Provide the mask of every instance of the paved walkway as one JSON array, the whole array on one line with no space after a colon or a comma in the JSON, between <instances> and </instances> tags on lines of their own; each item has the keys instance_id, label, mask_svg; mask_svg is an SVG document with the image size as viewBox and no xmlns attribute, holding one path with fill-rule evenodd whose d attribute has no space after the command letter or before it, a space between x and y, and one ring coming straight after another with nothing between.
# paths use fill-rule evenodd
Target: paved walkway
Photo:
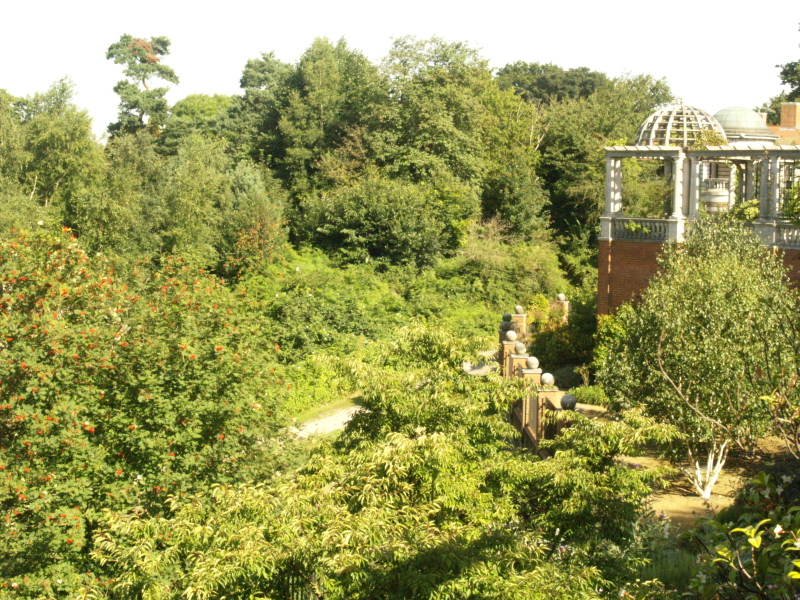
<instances>
[{"instance_id":1,"label":"paved walkway","mask_svg":"<svg viewBox=\"0 0 800 600\"><path fill-rule=\"evenodd\" d=\"M323 435L343 429L347 423L357 411L361 410L359 406L348 406L323 414L318 417L303 423L296 431L298 437L305 438Z\"/></svg>"}]
</instances>

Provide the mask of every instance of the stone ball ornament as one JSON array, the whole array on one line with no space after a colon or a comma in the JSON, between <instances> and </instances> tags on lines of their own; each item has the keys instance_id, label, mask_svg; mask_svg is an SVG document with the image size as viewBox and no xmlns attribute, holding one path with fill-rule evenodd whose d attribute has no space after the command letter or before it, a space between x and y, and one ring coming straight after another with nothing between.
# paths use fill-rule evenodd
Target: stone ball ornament
<instances>
[{"instance_id":1,"label":"stone ball ornament","mask_svg":"<svg viewBox=\"0 0 800 600\"><path fill-rule=\"evenodd\" d=\"M514 347L514 352L519 355L524 354L528 351L527 350L526 345L521 342L517 342Z\"/></svg>"},{"instance_id":2,"label":"stone ball ornament","mask_svg":"<svg viewBox=\"0 0 800 600\"><path fill-rule=\"evenodd\" d=\"M512 342L517 340L517 334L515 331L511 330L506 332L505 337L507 341L511 341Z\"/></svg>"},{"instance_id":3,"label":"stone ball ornament","mask_svg":"<svg viewBox=\"0 0 800 600\"><path fill-rule=\"evenodd\" d=\"M577 400L575 396L571 394L565 394L561 400L561 405L562 409L567 411L571 411L575 410L577 404Z\"/></svg>"},{"instance_id":4,"label":"stone ball ornament","mask_svg":"<svg viewBox=\"0 0 800 600\"><path fill-rule=\"evenodd\" d=\"M537 369L539 366L539 362L538 358L531 356L526 359L526 365L528 369Z\"/></svg>"},{"instance_id":5,"label":"stone ball ornament","mask_svg":"<svg viewBox=\"0 0 800 600\"><path fill-rule=\"evenodd\" d=\"M510 322L512 319L512 315L509 313L504 313L502 317L502 320L508 322Z\"/></svg>"},{"instance_id":6,"label":"stone ball ornament","mask_svg":"<svg viewBox=\"0 0 800 600\"><path fill-rule=\"evenodd\" d=\"M525 312L525 310L523 306L521 305L517 305L515 308L515 313L518 314L524 314Z\"/></svg>"},{"instance_id":7,"label":"stone ball ornament","mask_svg":"<svg viewBox=\"0 0 800 600\"><path fill-rule=\"evenodd\" d=\"M559 293L557 296L557 300L560 302L562 302L566 301L566 295L562 293Z\"/></svg>"},{"instance_id":8,"label":"stone ball ornament","mask_svg":"<svg viewBox=\"0 0 800 600\"><path fill-rule=\"evenodd\" d=\"M512 323L507 321L501 321L500 325L500 329L502 332L506 332L510 330L512 326Z\"/></svg>"},{"instance_id":9,"label":"stone ball ornament","mask_svg":"<svg viewBox=\"0 0 800 600\"><path fill-rule=\"evenodd\" d=\"M550 387L554 386L555 382L555 379L553 375L549 373L544 373L541 377L541 383L543 386Z\"/></svg>"}]
</instances>

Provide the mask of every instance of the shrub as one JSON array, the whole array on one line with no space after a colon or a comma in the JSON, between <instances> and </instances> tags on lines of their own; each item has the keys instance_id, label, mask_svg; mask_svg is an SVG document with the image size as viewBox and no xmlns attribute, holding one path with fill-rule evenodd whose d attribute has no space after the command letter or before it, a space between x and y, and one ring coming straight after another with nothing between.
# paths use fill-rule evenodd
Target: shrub
<instances>
[{"instance_id":1,"label":"shrub","mask_svg":"<svg viewBox=\"0 0 800 600\"><path fill-rule=\"evenodd\" d=\"M0 245L0 449L0 505L6 525L0 532L0 577L13 581L24 594L36 595L41 589L66 592L91 568L88 559L91 534L103 509L128 509L137 505L144 511L162 512L167 496L192 493L212 483L250 481L281 467L273 439L280 424L277 407L285 390L271 372L272 347L264 343L271 331L250 316L251 302L244 289L228 290L215 278L184 267L179 259L169 260L159 271L138 271L140 280L125 284L99 259L90 259L70 236L21 235Z\"/></svg>"},{"instance_id":2,"label":"shrub","mask_svg":"<svg viewBox=\"0 0 800 600\"><path fill-rule=\"evenodd\" d=\"M691 532L690 537L702 550L699 559L699 571L691 585L702 599L715 598L722 600L756 599L787 600L796 598L800 590L800 507L790 505L783 500L781 494L784 487L792 483L795 477L785 476L776 481L762 472L741 495L738 501L745 508L733 521L723 512L718 518L703 520L697 530Z\"/></svg>"},{"instance_id":3,"label":"shrub","mask_svg":"<svg viewBox=\"0 0 800 600\"><path fill-rule=\"evenodd\" d=\"M598 406L606 406L608 400L604 390L601 386L592 385L573 388L569 392L574 395L579 403Z\"/></svg>"}]
</instances>

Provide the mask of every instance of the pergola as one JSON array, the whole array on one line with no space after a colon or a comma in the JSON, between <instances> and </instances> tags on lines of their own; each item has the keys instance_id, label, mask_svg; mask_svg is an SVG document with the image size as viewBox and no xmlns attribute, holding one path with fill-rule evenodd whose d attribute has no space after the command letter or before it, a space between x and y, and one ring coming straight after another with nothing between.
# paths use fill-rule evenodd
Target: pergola
<instances>
[{"instance_id":1,"label":"pergola","mask_svg":"<svg viewBox=\"0 0 800 600\"><path fill-rule=\"evenodd\" d=\"M685 147L648 145L606 147L606 168L605 211L601 218L600 241L620 239L650 241L682 240L686 226L708 208L713 211L723 196L726 204L730 193L730 180L703 179L703 164L728 162L735 164L739 172L739 197L744 201L759 199L759 217L751 226L765 245L794 248L800 248L800 229L782 219L782 195L787 186L785 166L800 161L800 146L767 146L763 144L745 145L736 144L689 149ZM670 216L662 219L633 219L623 215L622 161L627 158L658 159L666 162L674 182Z\"/></svg>"}]
</instances>

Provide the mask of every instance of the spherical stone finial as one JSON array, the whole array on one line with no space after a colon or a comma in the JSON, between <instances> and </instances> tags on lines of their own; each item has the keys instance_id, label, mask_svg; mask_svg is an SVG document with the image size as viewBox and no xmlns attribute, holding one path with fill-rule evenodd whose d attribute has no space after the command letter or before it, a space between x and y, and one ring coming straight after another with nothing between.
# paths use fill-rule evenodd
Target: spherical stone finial
<instances>
[{"instance_id":1,"label":"spherical stone finial","mask_svg":"<svg viewBox=\"0 0 800 600\"><path fill-rule=\"evenodd\" d=\"M565 294L561 293L560 292L557 296L557 300L560 302L562 302L566 301L566 297Z\"/></svg>"},{"instance_id":2,"label":"spherical stone finial","mask_svg":"<svg viewBox=\"0 0 800 600\"><path fill-rule=\"evenodd\" d=\"M541 383L543 386L550 387L554 385L555 381L555 379L553 375L549 373L544 373L541 377Z\"/></svg>"},{"instance_id":3,"label":"spherical stone finial","mask_svg":"<svg viewBox=\"0 0 800 600\"><path fill-rule=\"evenodd\" d=\"M515 354L522 355L520 354L525 354L527 350L526 345L521 342L517 342L514 347L514 350Z\"/></svg>"},{"instance_id":4,"label":"spherical stone finial","mask_svg":"<svg viewBox=\"0 0 800 600\"><path fill-rule=\"evenodd\" d=\"M510 330L506 332L505 336L507 341L512 341L510 342L516 341L517 337L517 333L512 330Z\"/></svg>"},{"instance_id":5,"label":"spherical stone finial","mask_svg":"<svg viewBox=\"0 0 800 600\"><path fill-rule=\"evenodd\" d=\"M510 322L512 318L512 315L509 313L504 313L502 317L502 320L508 322Z\"/></svg>"},{"instance_id":6,"label":"spherical stone finial","mask_svg":"<svg viewBox=\"0 0 800 600\"><path fill-rule=\"evenodd\" d=\"M563 410L570 411L574 410L577 404L577 400L575 396L571 394L565 394L561 400L561 406Z\"/></svg>"},{"instance_id":7,"label":"spherical stone finial","mask_svg":"<svg viewBox=\"0 0 800 600\"><path fill-rule=\"evenodd\" d=\"M517 305L515 308L515 313L518 314L524 314L525 310L523 306L521 305Z\"/></svg>"},{"instance_id":8,"label":"spherical stone finial","mask_svg":"<svg viewBox=\"0 0 800 600\"><path fill-rule=\"evenodd\" d=\"M512 327L512 323L508 321L501 321L500 326L500 330L503 332L509 331Z\"/></svg>"},{"instance_id":9,"label":"spherical stone finial","mask_svg":"<svg viewBox=\"0 0 800 600\"><path fill-rule=\"evenodd\" d=\"M526 365L528 369L537 369L539 365L539 361L537 357L531 356L526 359Z\"/></svg>"}]
</instances>

